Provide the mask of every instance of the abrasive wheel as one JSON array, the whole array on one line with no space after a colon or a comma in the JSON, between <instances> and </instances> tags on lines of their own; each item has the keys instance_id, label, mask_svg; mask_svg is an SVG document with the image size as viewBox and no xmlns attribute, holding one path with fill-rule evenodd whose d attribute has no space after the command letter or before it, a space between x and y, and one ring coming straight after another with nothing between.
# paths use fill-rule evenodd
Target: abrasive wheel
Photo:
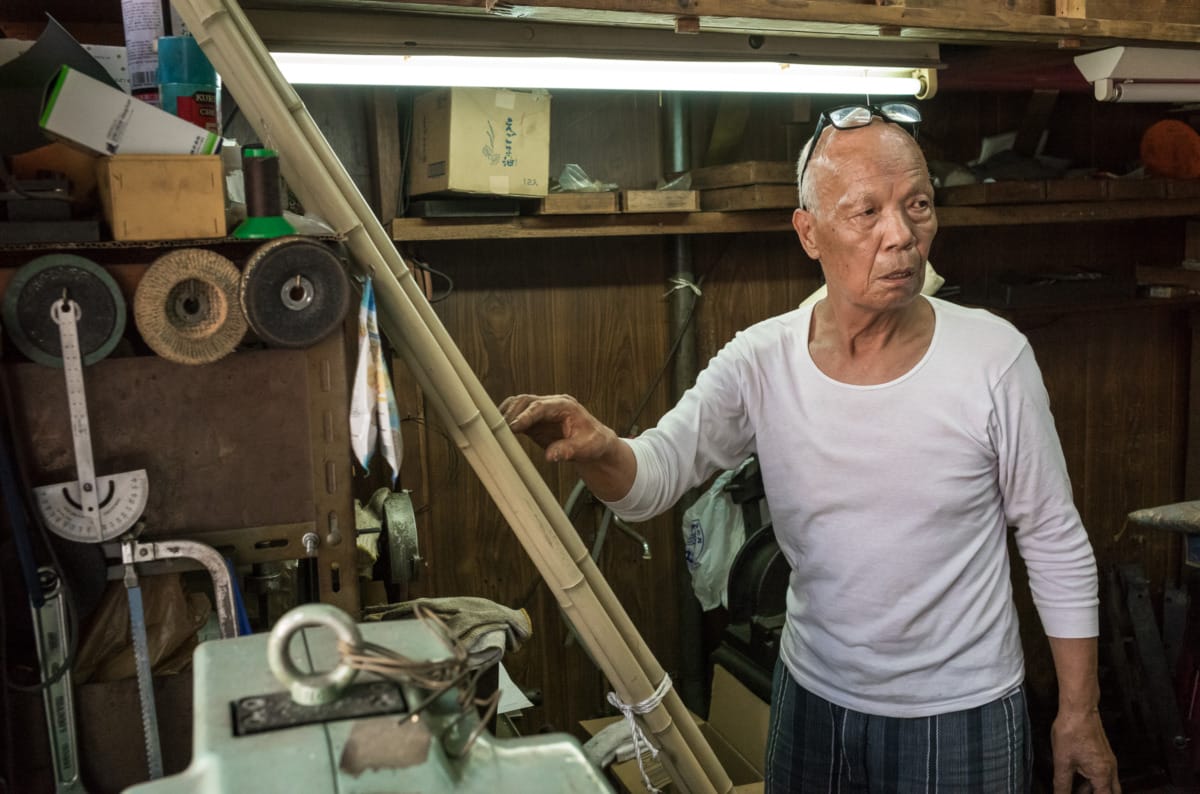
<instances>
[{"instance_id":1,"label":"abrasive wheel","mask_svg":"<svg viewBox=\"0 0 1200 794\"><path fill-rule=\"evenodd\" d=\"M103 268L86 258L70 254L51 254L36 258L20 268L14 275L5 293L3 303L3 323L15 346L31 360L47 366L62 367L62 350L59 328L51 316L51 308L56 300L69 299L81 307L77 330L84 365L89 365L106 357L121 339L126 324L126 304L117 284Z\"/></svg>"},{"instance_id":2,"label":"abrasive wheel","mask_svg":"<svg viewBox=\"0 0 1200 794\"><path fill-rule=\"evenodd\" d=\"M350 286L343 264L328 246L319 241L293 236L273 240L258 247L244 266L239 296L242 309L252 330L265 343L272 347L303 348L316 344L340 326L351 306Z\"/></svg>"},{"instance_id":3,"label":"abrasive wheel","mask_svg":"<svg viewBox=\"0 0 1200 794\"><path fill-rule=\"evenodd\" d=\"M216 361L233 351L245 336L247 325L237 298L240 272L230 260L214 252L202 249L180 249L159 257L145 273L134 295L134 317L139 331L145 342L162 358L181 364L204 364Z\"/></svg>"}]
</instances>

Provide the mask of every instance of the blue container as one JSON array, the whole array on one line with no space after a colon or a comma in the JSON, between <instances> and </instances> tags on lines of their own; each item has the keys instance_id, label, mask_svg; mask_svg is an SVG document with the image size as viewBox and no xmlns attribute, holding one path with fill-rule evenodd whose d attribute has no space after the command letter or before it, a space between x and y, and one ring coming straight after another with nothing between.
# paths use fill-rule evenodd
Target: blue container
<instances>
[{"instance_id":1,"label":"blue container","mask_svg":"<svg viewBox=\"0 0 1200 794\"><path fill-rule=\"evenodd\" d=\"M220 136L219 80L216 72L192 36L169 36L158 38L158 73L162 109Z\"/></svg>"}]
</instances>

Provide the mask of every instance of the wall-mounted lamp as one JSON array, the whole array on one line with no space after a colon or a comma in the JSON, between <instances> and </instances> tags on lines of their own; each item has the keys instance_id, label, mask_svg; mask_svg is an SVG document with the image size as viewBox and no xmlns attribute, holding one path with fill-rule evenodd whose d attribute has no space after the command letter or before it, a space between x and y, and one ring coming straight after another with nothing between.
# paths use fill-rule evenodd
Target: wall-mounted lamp
<instances>
[{"instance_id":1,"label":"wall-mounted lamp","mask_svg":"<svg viewBox=\"0 0 1200 794\"><path fill-rule=\"evenodd\" d=\"M405 86L464 86L522 88L835 94L930 97L936 92L936 71L924 68L821 65L767 62L639 60L562 57L508 57L271 52L284 77L294 84L386 85Z\"/></svg>"},{"instance_id":2,"label":"wall-mounted lamp","mask_svg":"<svg viewBox=\"0 0 1200 794\"><path fill-rule=\"evenodd\" d=\"M1074 57L1076 66L1087 81L1093 83L1097 101L1113 102L1200 102L1200 50L1127 47L1121 46L1093 52Z\"/></svg>"}]
</instances>

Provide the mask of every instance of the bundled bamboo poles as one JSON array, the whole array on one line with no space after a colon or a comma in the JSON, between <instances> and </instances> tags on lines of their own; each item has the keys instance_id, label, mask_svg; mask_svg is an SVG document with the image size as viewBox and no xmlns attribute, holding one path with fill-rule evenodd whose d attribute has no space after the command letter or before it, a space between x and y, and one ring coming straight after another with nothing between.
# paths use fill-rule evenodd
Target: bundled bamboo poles
<instances>
[{"instance_id":1,"label":"bundled bamboo poles","mask_svg":"<svg viewBox=\"0 0 1200 794\"><path fill-rule=\"evenodd\" d=\"M283 173L304 202L322 215L347 242L357 265L374 276L383 329L401 354L420 385L552 590L582 641L623 702L638 703L650 699L665 674L590 557L589 552L427 301L386 231L375 218L291 86L287 84L235 0L175 0L176 7L266 145L279 151ZM664 764L683 792L729 792L733 786L676 693L672 690L640 720L664 754Z\"/></svg>"}]
</instances>

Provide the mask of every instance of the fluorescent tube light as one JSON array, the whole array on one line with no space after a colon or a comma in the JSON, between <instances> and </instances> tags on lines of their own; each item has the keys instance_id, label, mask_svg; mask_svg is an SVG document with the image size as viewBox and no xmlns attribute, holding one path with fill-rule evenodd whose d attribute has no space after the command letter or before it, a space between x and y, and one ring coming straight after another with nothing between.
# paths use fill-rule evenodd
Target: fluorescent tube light
<instances>
[{"instance_id":1,"label":"fluorescent tube light","mask_svg":"<svg viewBox=\"0 0 1200 794\"><path fill-rule=\"evenodd\" d=\"M523 88L733 92L818 94L867 94L883 96L931 96L934 83L928 69L751 62L673 61L554 57L422 56L275 52L271 53L285 78L293 84L387 85L404 86L461 86Z\"/></svg>"},{"instance_id":2,"label":"fluorescent tube light","mask_svg":"<svg viewBox=\"0 0 1200 794\"><path fill-rule=\"evenodd\" d=\"M1073 59L1083 78L1093 83L1097 101L1120 102L1200 102L1200 51L1158 48L1144 48L1119 46L1080 55Z\"/></svg>"},{"instance_id":3,"label":"fluorescent tube light","mask_svg":"<svg viewBox=\"0 0 1200 794\"><path fill-rule=\"evenodd\" d=\"M1120 82L1109 79L1099 79L1094 84L1095 97L1099 101L1133 103L1189 103L1200 102L1200 83L1160 83L1129 81Z\"/></svg>"}]
</instances>

